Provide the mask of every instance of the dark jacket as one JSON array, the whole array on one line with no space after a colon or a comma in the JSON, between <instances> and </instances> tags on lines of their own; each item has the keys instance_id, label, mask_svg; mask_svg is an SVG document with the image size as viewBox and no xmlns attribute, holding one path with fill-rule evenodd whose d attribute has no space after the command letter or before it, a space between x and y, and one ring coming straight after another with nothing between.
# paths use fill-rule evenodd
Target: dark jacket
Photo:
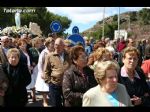
<instances>
[{"instance_id":1,"label":"dark jacket","mask_svg":"<svg viewBox=\"0 0 150 112\"><path fill-rule=\"evenodd\" d=\"M7 58L1 45L0 48L0 63L3 63L8 62Z\"/></svg>"},{"instance_id":2,"label":"dark jacket","mask_svg":"<svg viewBox=\"0 0 150 112\"><path fill-rule=\"evenodd\" d=\"M0 63L0 93L2 93L6 91L8 87L8 78L7 78L5 73L4 72L2 68L2 65ZM3 102L4 96L0 95L0 106L3 106L4 102L4 100Z\"/></svg>"},{"instance_id":3,"label":"dark jacket","mask_svg":"<svg viewBox=\"0 0 150 112\"><path fill-rule=\"evenodd\" d=\"M140 79L135 77L134 82L131 82L129 78L127 77L122 77L119 73L119 83L121 83L125 85L127 89L128 93L131 98L133 98L133 95L137 96L141 98L142 98L142 102L141 107L142 105L145 106L150 106L150 97L148 97L144 96L145 93L149 93L150 96L150 90L147 83L146 84L146 79L144 74L141 68L139 66L138 68L137 66L136 71L138 74L140 78Z\"/></svg>"},{"instance_id":4,"label":"dark jacket","mask_svg":"<svg viewBox=\"0 0 150 112\"><path fill-rule=\"evenodd\" d=\"M4 105L7 106L25 106L28 100L27 96L27 92L26 87L29 83L30 85L31 79L31 74L29 73L27 65L23 63L19 62L17 66L14 67L12 66L8 63L7 63L3 65L3 69L6 74L9 81L9 85L4 98Z\"/></svg>"},{"instance_id":5,"label":"dark jacket","mask_svg":"<svg viewBox=\"0 0 150 112\"><path fill-rule=\"evenodd\" d=\"M85 67L84 69L84 73L86 78L84 78L78 70L75 65L71 65L71 67L65 72L63 80L63 85L62 90L63 88L63 93L65 101L65 106L80 106L81 108L82 104L82 97L84 93L92 87L96 86L97 84L97 83L94 77L94 71L88 67Z\"/></svg>"},{"instance_id":6,"label":"dark jacket","mask_svg":"<svg viewBox=\"0 0 150 112\"><path fill-rule=\"evenodd\" d=\"M19 49L20 53L20 60L21 62L26 64L27 66L27 57L26 56L21 49Z\"/></svg>"},{"instance_id":7,"label":"dark jacket","mask_svg":"<svg viewBox=\"0 0 150 112\"><path fill-rule=\"evenodd\" d=\"M0 94L2 91L2 93L7 90L8 84L8 80L5 73L3 72L2 65L3 64L7 62L8 62L7 58L1 45L0 47ZM0 95L0 106L2 106L4 102L3 103L3 99L4 97Z\"/></svg>"},{"instance_id":8,"label":"dark jacket","mask_svg":"<svg viewBox=\"0 0 150 112\"><path fill-rule=\"evenodd\" d=\"M145 54L144 59L146 60L150 59L150 45L148 43L145 47Z\"/></svg>"},{"instance_id":9,"label":"dark jacket","mask_svg":"<svg viewBox=\"0 0 150 112\"><path fill-rule=\"evenodd\" d=\"M37 65L39 57L39 54L37 50L35 49L37 48L31 47L29 50L30 54L29 52L30 56L31 61L32 60L31 66L33 62ZM35 65L34 64L34 66L35 66Z\"/></svg>"}]
</instances>

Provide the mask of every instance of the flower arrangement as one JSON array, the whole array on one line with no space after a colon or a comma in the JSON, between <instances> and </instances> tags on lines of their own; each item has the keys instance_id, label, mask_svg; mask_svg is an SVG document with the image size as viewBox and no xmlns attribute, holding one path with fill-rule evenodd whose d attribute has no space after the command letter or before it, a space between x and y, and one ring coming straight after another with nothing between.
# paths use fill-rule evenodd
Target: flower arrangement
<instances>
[{"instance_id":1,"label":"flower arrangement","mask_svg":"<svg viewBox=\"0 0 150 112\"><path fill-rule=\"evenodd\" d=\"M29 27L28 29L26 25L22 26L24 27L18 27L14 26L10 27L7 27L2 30L0 30L0 35L7 35L5 34L9 35L9 34L13 35L17 34L20 35L24 33L29 33L30 32Z\"/></svg>"},{"instance_id":2,"label":"flower arrangement","mask_svg":"<svg viewBox=\"0 0 150 112\"><path fill-rule=\"evenodd\" d=\"M17 35L20 35L24 33L29 33L35 35L41 36L42 32L40 28L41 27L37 25L39 24L30 22L29 27L28 29L27 26L27 25L22 26L24 27L11 26L13 27L7 27L2 30L0 30L0 35L10 35L14 37Z\"/></svg>"}]
</instances>

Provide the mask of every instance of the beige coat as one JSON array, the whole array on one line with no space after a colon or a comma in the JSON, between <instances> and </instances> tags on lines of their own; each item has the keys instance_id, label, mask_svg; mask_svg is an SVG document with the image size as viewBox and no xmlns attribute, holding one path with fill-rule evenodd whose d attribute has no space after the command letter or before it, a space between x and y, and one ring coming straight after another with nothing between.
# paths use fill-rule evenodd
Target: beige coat
<instances>
[{"instance_id":1,"label":"beige coat","mask_svg":"<svg viewBox=\"0 0 150 112\"><path fill-rule=\"evenodd\" d=\"M54 52L49 54L48 54L45 61L44 71L45 73L45 82L47 83L51 83L62 86L62 82L64 73L69 67L70 65L70 61L69 56L66 51L65 53L64 51L64 62L62 62L59 56L59 55Z\"/></svg>"},{"instance_id":2,"label":"beige coat","mask_svg":"<svg viewBox=\"0 0 150 112\"><path fill-rule=\"evenodd\" d=\"M105 95L108 94L103 92L102 93L101 88L99 84L98 86L94 87L89 90L83 95L83 99L82 104L83 102L82 106L84 107L91 106L95 107L104 106L104 107L107 106L113 106L110 102ZM119 106L132 106L129 95L128 94L124 85L118 83L116 93L117 91L117 93L119 103L120 101Z\"/></svg>"}]
</instances>

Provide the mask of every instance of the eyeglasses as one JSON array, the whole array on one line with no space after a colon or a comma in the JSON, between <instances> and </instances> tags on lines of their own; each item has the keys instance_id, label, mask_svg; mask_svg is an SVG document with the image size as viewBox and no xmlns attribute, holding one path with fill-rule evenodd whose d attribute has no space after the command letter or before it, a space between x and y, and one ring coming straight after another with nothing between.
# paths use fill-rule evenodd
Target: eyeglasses
<instances>
[{"instance_id":1,"label":"eyeglasses","mask_svg":"<svg viewBox=\"0 0 150 112\"><path fill-rule=\"evenodd\" d=\"M132 61L130 60L137 61L138 61L138 58L134 58L130 57L131 58L127 58L125 59Z\"/></svg>"},{"instance_id":2,"label":"eyeglasses","mask_svg":"<svg viewBox=\"0 0 150 112\"><path fill-rule=\"evenodd\" d=\"M79 60L87 60L89 58L86 56L81 56L83 57L79 57Z\"/></svg>"}]
</instances>

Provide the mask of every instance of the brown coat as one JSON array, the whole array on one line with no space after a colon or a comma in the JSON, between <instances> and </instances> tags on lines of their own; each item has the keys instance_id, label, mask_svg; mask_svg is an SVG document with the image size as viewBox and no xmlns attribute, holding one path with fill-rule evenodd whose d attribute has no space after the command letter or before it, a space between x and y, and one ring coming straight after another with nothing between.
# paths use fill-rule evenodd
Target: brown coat
<instances>
[{"instance_id":1,"label":"brown coat","mask_svg":"<svg viewBox=\"0 0 150 112\"><path fill-rule=\"evenodd\" d=\"M75 65L71 65L71 67L65 72L63 80L63 87L62 85L64 100L65 98L65 106L76 106L81 107L82 105L82 97L85 92L92 87L96 86L97 84L97 83L94 77L94 71L88 67L88 66L83 69L84 75L85 73L86 78L84 78L76 67Z\"/></svg>"},{"instance_id":2,"label":"brown coat","mask_svg":"<svg viewBox=\"0 0 150 112\"><path fill-rule=\"evenodd\" d=\"M64 73L65 69L66 70L69 68L70 62L69 54L65 51L64 54L64 62L62 63L60 59L59 55L54 52L47 55L46 57L44 69L45 75L45 82L48 83L52 83L58 85L60 85L61 87Z\"/></svg>"}]
</instances>

